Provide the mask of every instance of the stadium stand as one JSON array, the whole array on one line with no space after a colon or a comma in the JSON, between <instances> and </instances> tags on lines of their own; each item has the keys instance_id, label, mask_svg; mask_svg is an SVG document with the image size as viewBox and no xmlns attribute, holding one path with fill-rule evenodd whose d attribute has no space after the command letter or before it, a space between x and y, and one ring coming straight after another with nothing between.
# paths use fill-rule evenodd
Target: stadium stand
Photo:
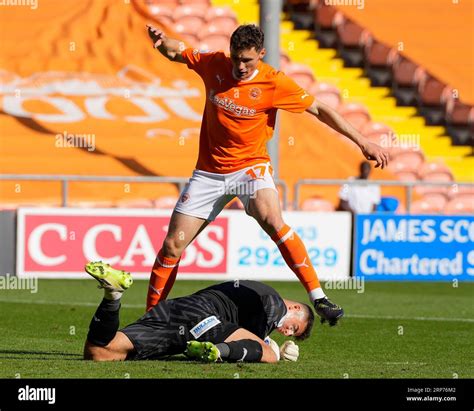
<instances>
[{"instance_id":1,"label":"stadium stand","mask_svg":"<svg viewBox=\"0 0 474 411\"><path fill-rule=\"evenodd\" d=\"M75 121L66 124L51 121L61 110L48 92L41 98L27 98L23 111L10 109L2 119L2 126L8 130L2 173L37 173L62 174L190 176L197 152L197 134L204 93L200 78L185 68L158 57L150 46L144 28L145 23L151 21L162 25L173 35L184 40L188 45L223 49L228 46L229 29L239 21L258 22L258 5L253 1L245 0L232 4L232 9L225 7L228 2L215 0L213 9L208 2L156 1L135 0L128 4L117 4L111 0L107 0L86 10L77 5L67 10L63 7L56 11L46 4L42 7L43 17L56 22L49 30L40 29L32 16L32 31L38 33L31 53L31 44L14 42L17 16L14 10L6 10L7 30L13 36L1 45L3 60L1 78L12 90L19 84L35 87L45 83L47 91L59 87L98 83L102 88L103 98L92 97L86 93L73 96L60 90L57 98L85 109L80 112L71 108L76 116ZM403 127L423 131L423 138L434 142L439 137L440 129L430 130L409 117L414 113L409 109L397 108L385 91L371 87L369 82L360 77L361 70L345 68L333 50L318 48L318 43L303 32L295 31L291 22L282 22L282 59L288 73L338 110L358 128L369 130L371 118L387 130L403 131ZM280 175L290 188L300 178L345 178L356 174L362 156L352 143L338 137L336 133L308 116L282 113L280 135ZM148 205L167 208L176 201L178 191L175 185L137 184L124 195L124 184L76 183L70 191L73 204L94 202L116 206L139 204L143 201ZM95 132L97 149L90 152L85 148L54 149L57 136L66 128L69 133ZM38 183L22 183L22 202L59 197L59 184ZM313 199L316 193L335 206L339 187L318 188L302 188L301 201L307 208L306 199ZM19 204L14 182L1 182L2 194L9 204ZM416 174L401 167L394 173L384 170L375 170L374 178L391 180L401 175ZM150 100L139 94L124 99L120 93L140 89L155 90ZM62 27L69 23L76 42L73 47L55 27ZM321 21L335 27L344 20L337 10L332 17L321 15ZM397 196L403 203L405 194L401 188L383 188L383 194ZM84 21L95 22L97 30L81 31L77 29ZM439 152L445 151L444 140L433 144ZM73 25L64 16L76 16ZM380 113L386 113L389 106L392 115L382 117ZM105 32L113 32L115 36L103 36ZM121 90L119 95L113 93L113 88ZM67 67L70 74L60 73ZM55 46L49 49L47 41Z\"/></svg>"},{"instance_id":2,"label":"stadium stand","mask_svg":"<svg viewBox=\"0 0 474 411\"><path fill-rule=\"evenodd\" d=\"M365 57L363 66L373 84L389 86L399 105L406 106L412 105L425 117L428 124L439 124L447 127L423 132L426 141L422 141L423 152L432 160L444 160L459 180L472 181L474 171L474 122L473 111L474 91L472 79L474 64L472 29L474 14L474 2L438 2L434 7L432 2L425 0L414 2L407 0L399 1L395 11L388 0L367 3L360 7L354 2L334 2L335 6L330 6L330 2L314 0L308 1L288 0L287 8L297 27L301 26L302 16L313 16L313 24L305 27L316 32L316 37L321 40L319 47L325 46L323 39L331 31L338 37L332 47L339 43L339 54L345 61L347 67L355 66L353 56L347 55L341 45L346 42L350 47L363 48ZM422 131L417 125L399 124L402 128ZM463 146L463 150L453 150L451 144ZM442 135L449 132L451 143ZM406 112L408 118L414 113ZM425 13L428 7L431 13Z\"/></svg>"}]
</instances>

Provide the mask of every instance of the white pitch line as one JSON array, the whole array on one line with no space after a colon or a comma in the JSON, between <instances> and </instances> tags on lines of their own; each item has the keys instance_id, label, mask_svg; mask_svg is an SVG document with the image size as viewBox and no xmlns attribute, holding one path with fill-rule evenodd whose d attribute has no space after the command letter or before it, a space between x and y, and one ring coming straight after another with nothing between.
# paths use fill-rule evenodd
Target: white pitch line
<instances>
[{"instance_id":1,"label":"white pitch line","mask_svg":"<svg viewBox=\"0 0 474 411\"><path fill-rule=\"evenodd\" d=\"M470 318L460 318L438 317L413 317L391 316L382 316L358 314L349 314L344 316L344 318L380 319L385 320L404 320L427 321L456 322L463 322L474 323L474 319ZM61 301L39 300L11 299L0 299L0 303L7 303L32 304L45 305L53 305L99 307L99 300L97 303L87 302L73 302ZM122 308L144 308L146 304L122 304Z\"/></svg>"},{"instance_id":2,"label":"white pitch line","mask_svg":"<svg viewBox=\"0 0 474 411\"><path fill-rule=\"evenodd\" d=\"M468 318L460 318L438 317L413 317L391 316L384 316L368 315L351 314L343 316L346 318L354 318L373 319L396 320L405 320L428 321L437 321L463 322L474 323L474 319Z\"/></svg>"},{"instance_id":3,"label":"white pitch line","mask_svg":"<svg viewBox=\"0 0 474 411\"><path fill-rule=\"evenodd\" d=\"M28 304L47 305L54 305L75 306L98 307L100 301L95 303L89 302L71 302L61 301L39 300L33 300L11 299L0 299L0 303L9 303ZM125 308L145 308L145 303L143 304L122 304L121 306Z\"/></svg>"}]
</instances>

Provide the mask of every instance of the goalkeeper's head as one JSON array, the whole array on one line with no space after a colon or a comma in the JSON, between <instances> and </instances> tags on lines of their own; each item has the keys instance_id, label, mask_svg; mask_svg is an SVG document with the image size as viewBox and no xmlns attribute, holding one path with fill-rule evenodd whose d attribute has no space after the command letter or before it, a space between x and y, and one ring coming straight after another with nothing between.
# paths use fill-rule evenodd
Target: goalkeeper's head
<instances>
[{"instance_id":1,"label":"goalkeeper's head","mask_svg":"<svg viewBox=\"0 0 474 411\"><path fill-rule=\"evenodd\" d=\"M283 299L287 308L287 313L283 318L277 328L277 331L286 336L292 336L299 340L304 340L310 336L314 322L314 314L311 307L304 303Z\"/></svg>"}]
</instances>

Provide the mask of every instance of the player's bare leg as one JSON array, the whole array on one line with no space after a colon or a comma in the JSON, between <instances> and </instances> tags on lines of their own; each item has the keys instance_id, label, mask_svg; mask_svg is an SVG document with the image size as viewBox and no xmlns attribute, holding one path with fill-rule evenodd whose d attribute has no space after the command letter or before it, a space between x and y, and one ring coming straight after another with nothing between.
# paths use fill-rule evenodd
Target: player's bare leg
<instances>
[{"instance_id":1,"label":"player's bare leg","mask_svg":"<svg viewBox=\"0 0 474 411\"><path fill-rule=\"evenodd\" d=\"M280 206L278 194L274 189L268 188L256 190L255 196L249 200L247 211L248 214L255 218L264 231L269 235L276 244L289 268L294 272L307 291L317 313L321 318L322 321L328 321L330 325L335 325L344 313L343 309L329 300L322 289L315 270L305 247L299 236L289 226L284 223Z\"/></svg>"},{"instance_id":2,"label":"player's bare leg","mask_svg":"<svg viewBox=\"0 0 474 411\"><path fill-rule=\"evenodd\" d=\"M134 346L128 337L122 332L118 331L112 341L106 346L97 346L88 341L86 341L84 349L84 360L103 361L124 361L130 352L134 350Z\"/></svg>"},{"instance_id":3,"label":"player's bare leg","mask_svg":"<svg viewBox=\"0 0 474 411\"><path fill-rule=\"evenodd\" d=\"M160 300L165 300L174 283L178 271L179 261L184 250L194 239L209 223L207 220L187 215L174 211L171 217L167 235L158 254L151 272L147 297L147 311L157 304Z\"/></svg>"},{"instance_id":4,"label":"player's bare leg","mask_svg":"<svg viewBox=\"0 0 474 411\"><path fill-rule=\"evenodd\" d=\"M126 335L117 331L119 326L119 312L123 293L134 283L130 273L121 270L115 269L108 264L101 262L88 262L85 267L86 272L99 282L99 288L104 289L104 297L97 309L91 321L84 349L84 359L99 361L125 360L129 352L134 349L133 345Z\"/></svg>"}]
</instances>

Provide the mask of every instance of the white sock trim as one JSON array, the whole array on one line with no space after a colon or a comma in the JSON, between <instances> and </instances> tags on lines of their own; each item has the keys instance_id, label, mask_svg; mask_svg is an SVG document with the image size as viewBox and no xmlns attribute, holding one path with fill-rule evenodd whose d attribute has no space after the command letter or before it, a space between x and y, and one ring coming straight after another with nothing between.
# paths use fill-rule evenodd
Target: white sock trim
<instances>
[{"instance_id":1,"label":"white sock trim","mask_svg":"<svg viewBox=\"0 0 474 411\"><path fill-rule=\"evenodd\" d=\"M290 228L290 230L281 238L276 242L277 247L278 246L284 242L293 235L293 231L294 232L292 228Z\"/></svg>"},{"instance_id":2,"label":"white sock trim","mask_svg":"<svg viewBox=\"0 0 474 411\"><path fill-rule=\"evenodd\" d=\"M156 260L162 267L167 268L173 268L177 266L178 264L179 263L173 264L165 264L160 260L158 255L157 254Z\"/></svg>"},{"instance_id":3,"label":"white sock trim","mask_svg":"<svg viewBox=\"0 0 474 411\"><path fill-rule=\"evenodd\" d=\"M325 293L324 292L321 287L319 287L312 290L308 293L309 296L311 301L313 302L314 300L326 297Z\"/></svg>"},{"instance_id":4,"label":"white sock trim","mask_svg":"<svg viewBox=\"0 0 474 411\"><path fill-rule=\"evenodd\" d=\"M104 290L104 298L108 300L117 300L121 298L123 294L123 292L121 291L112 291L105 289Z\"/></svg>"}]
</instances>

